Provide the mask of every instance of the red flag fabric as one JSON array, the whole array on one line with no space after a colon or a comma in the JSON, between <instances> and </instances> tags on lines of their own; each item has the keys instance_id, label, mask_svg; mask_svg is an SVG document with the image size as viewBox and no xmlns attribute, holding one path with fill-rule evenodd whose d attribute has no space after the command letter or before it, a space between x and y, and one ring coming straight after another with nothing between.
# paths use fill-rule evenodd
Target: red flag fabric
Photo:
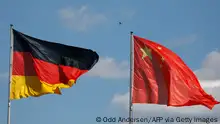
<instances>
[{"instance_id":1,"label":"red flag fabric","mask_svg":"<svg viewBox=\"0 0 220 124\"><path fill-rule=\"evenodd\" d=\"M179 107L184 106L203 105L211 109L217 104L219 104L220 102L215 100L212 96L207 94L202 88L196 76L178 55L173 52L169 49L159 44L154 42L134 35L133 37L134 41L134 67L132 93L132 102L135 103L161 104L163 105Z\"/></svg>"}]
</instances>

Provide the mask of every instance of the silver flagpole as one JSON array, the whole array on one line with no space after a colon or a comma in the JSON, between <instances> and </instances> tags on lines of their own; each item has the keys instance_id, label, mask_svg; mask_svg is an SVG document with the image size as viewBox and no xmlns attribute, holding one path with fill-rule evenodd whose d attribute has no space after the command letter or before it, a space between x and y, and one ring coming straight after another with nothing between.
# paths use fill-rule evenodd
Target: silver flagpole
<instances>
[{"instance_id":1,"label":"silver flagpole","mask_svg":"<svg viewBox=\"0 0 220 124\"><path fill-rule=\"evenodd\" d=\"M10 55L9 62L10 60L9 69L9 75L8 90L8 110L7 114L8 112L7 117L7 124L10 124L10 110L11 106L10 95L10 86L11 80L12 70L13 56L13 39L14 41L13 32L13 26L11 23L10 28Z\"/></svg>"},{"instance_id":2,"label":"silver flagpole","mask_svg":"<svg viewBox=\"0 0 220 124\"><path fill-rule=\"evenodd\" d=\"M130 86L129 99L129 118L131 119L133 116L133 112L132 114L133 109L132 106L132 92L133 78L133 74L134 60L134 52L133 54L134 47L133 36L133 32L130 32L130 84L129 88ZM129 121L129 124L131 124L134 122Z\"/></svg>"}]
</instances>

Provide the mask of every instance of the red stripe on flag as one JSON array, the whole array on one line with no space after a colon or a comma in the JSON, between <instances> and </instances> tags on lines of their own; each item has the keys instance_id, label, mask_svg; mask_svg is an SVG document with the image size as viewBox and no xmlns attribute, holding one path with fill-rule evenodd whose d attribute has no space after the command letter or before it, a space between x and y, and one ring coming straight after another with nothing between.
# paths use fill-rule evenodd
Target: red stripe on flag
<instances>
[{"instance_id":1,"label":"red stripe on flag","mask_svg":"<svg viewBox=\"0 0 220 124\"><path fill-rule=\"evenodd\" d=\"M75 80L81 75L88 71L89 70L82 70L75 68L69 66L57 65L40 60L32 57L30 53L26 52L14 52L13 57L13 70L12 75L31 76L38 76L39 80L46 82L49 84L68 83L69 80L71 79Z\"/></svg>"}]
</instances>

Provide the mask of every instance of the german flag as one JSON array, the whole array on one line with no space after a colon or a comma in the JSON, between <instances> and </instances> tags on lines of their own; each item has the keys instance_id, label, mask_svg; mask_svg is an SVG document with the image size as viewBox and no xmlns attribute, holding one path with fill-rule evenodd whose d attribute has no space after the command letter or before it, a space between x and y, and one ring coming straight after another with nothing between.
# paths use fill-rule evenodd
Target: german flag
<instances>
[{"instance_id":1,"label":"german flag","mask_svg":"<svg viewBox=\"0 0 220 124\"><path fill-rule=\"evenodd\" d=\"M61 94L60 89L65 88L70 88L74 84L75 84L77 79L83 74L89 71L99 60L99 56L96 52L89 49L82 48L70 46L65 45L48 41L41 40L27 35L13 29L13 60L11 80L10 89L10 100L17 99L26 98L31 96L34 97L38 97L47 94Z\"/></svg>"}]
</instances>

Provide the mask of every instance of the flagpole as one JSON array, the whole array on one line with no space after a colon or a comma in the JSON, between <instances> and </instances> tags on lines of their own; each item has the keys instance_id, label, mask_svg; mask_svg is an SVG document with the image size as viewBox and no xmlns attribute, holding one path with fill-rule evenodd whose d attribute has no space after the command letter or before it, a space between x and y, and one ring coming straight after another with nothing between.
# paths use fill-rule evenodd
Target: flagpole
<instances>
[{"instance_id":1,"label":"flagpole","mask_svg":"<svg viewBox=\"0 0 220 124\"><path fill-rule=\"evenodd\" d=\"M10 28L10 54L9 63L10 61L9 68L9 75L8 90L8 105L7 120L7 124L10 124L10 110L11 106L10 95L10 87L11 79L12 69L13 55L13 39L14 41L13 32L13 26L11 23Z\"/></svg>"},{"instance_id":2,"label":"flagpole","mask_svg":"<svg viewBox=\"0 0 220 124\"><path fill-rule=\"evenodd\" d=\"M130 120L133 116L132 113L133 115L132 110L133 112L132 104L133 106L132 101L132 92L133 78L133 69L134 61L133 63L134 57L133 51L134 47L133 36L133 32L130 32L130 84L129 88L130 86L129 99L129 116ZM129 124L132 124L132 121L129 121Z\"/></svg>"}]
</instances>

